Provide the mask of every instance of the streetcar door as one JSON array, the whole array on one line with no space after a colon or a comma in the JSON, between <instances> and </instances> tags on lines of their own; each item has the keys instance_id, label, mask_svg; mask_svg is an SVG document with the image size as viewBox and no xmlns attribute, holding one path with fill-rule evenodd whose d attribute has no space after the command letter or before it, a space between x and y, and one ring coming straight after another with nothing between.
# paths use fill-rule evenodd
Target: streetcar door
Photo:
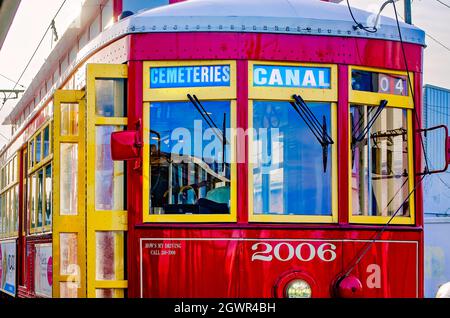
<instances>
[{"instance_id":1,"label":"streetcar door","mask_svg":"<svg viewBox=\"0 0 450 318\"><path fill-rule=\"evenodd\" d=\"M57 90L54 95L54 180L53 187L54 191L53 212L53 298L86 298L86 255L85 224L85 170L84 166L85 152L85 92L74 90Z\"/></svg>"},{"instance_id":2,"label":"streetcar door","mask_svg":"<svg viewBox=\"0 0 450 318\"><path fill-rule=\"evenodd\" d=\"M127 285L125 263L125 253L127 224L126 197L126 167L124 162L113 161L111 157L111 133L125 130L128 123L126 111L126 97L128 69L127 65L99 64L88 64L86 78L87 104L87 124L86 131L87 159L86 163L87 183L87 211L87 298L124 298Z\"/></svg>"}]
</instances>

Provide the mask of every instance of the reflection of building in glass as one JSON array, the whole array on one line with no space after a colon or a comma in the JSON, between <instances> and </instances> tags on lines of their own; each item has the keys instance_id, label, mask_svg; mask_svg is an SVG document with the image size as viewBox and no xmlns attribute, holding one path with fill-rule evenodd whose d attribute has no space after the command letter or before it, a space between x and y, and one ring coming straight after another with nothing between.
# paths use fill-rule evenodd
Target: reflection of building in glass
<instances>
[{"instance_id":1,"label":"reflection of building in glass","mask_svg":"<svg viewBox=\"0 0 450 318\"><path fill-rule=\"evenodd\" d=\"M446 173L436 174L427 176L424 180L424 187L425 245L425 297L435 297L440 285L450 281L450 242L449 238L450 228L450 169ZM448 126L450 123L450 90L430 85L425 85L424 90L424 102L423 125L427 128L434 126L443 124ZM441 169L444 161L444 135L443 130L428 133L427 138L424 139L428 163L431 169Z\"/></svg>"}]
</instances>

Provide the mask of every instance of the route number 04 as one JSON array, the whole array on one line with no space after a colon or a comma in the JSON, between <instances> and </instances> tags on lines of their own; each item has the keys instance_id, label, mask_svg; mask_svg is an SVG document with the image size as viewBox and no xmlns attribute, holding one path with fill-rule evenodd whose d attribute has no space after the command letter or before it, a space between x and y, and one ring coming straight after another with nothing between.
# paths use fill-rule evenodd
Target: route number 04
<instances>
[{"instance_id":1,"label":"route number 04","mask_svg":"<svg viewBox=\"0 0 450 318\"><path fill-rule=\"evenodd\" d=\"M317 256L321 261L330 262L336 259L336 246L330 243L322 243L316 250L316 247L310 243L301 243L294 247L291 243L281 242L274 246L268 243L260 242L252 245L252 250L255 251L252 256L252 261L259 260L269 262L273 260L273 257L278 260L284 262L292 260L295 256L299 260L305 262L311 261Z\"/></svg>"}]
</instances>

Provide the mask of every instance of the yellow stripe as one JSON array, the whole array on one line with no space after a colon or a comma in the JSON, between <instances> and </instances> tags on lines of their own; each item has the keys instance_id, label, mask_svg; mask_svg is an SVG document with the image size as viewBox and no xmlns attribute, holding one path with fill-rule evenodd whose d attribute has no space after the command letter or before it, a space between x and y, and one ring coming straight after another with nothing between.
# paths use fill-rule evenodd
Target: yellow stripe
<instances>
[{"instance_id":1,"label":"yellow stripe","mask_svg":"<svg viewBox=\"0 0 450 318\"><path fill-rule=\"evenodd\" d=\"M202 100L211 100L236 99L236 62L232 60L223 60L219 61L215 60L204 60L200 61L158 61L144 62L143 79L144 88L143 98L144 102L157 101L181 101L188 100L187 93L198 96ZM178 88L172 88L150 89L150 71L151 67L190 66L194 65L203 66L223 65L224 64L230 64L230 87L200 87Z\"/></svg>"}]
</instances>

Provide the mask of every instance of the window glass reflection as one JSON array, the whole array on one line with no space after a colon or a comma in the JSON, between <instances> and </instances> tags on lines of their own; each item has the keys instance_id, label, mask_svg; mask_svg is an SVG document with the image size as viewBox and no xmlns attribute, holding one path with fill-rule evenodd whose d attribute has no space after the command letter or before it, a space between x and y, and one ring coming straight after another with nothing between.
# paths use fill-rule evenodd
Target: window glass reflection
<instances>
[{"instance_id":1,"label":"window glass reflection","mask_svg":"<svg viewBox=\"0 0 450 318\"><path fill-rule=\"evenodd\" d=\"M254 132L252 153L253 173L253 209L255 214L302 215L332 215L331 184L331 147L328 148L328 155L327 168L325 174L322 161L323 150L305 123L288 102L262 101L254 101L253 106L253 122ZM316 117L321 119L325 116L328 128L328 133L331 137L331 105L327 103L308 103L309 107Z\"/></svg>"},{"instance_id":2,"label":"window glass reflection","mask_svg":"<svg viewBox=\"0 0 450 318\"><path fill-rule=\"evenodd\" d=\"M130 12L136 13L141 10L146 9L150 9L169 4L169 0L123 0L123 12L128 11L132 11Z\"/></svg>"}]
</instances>

